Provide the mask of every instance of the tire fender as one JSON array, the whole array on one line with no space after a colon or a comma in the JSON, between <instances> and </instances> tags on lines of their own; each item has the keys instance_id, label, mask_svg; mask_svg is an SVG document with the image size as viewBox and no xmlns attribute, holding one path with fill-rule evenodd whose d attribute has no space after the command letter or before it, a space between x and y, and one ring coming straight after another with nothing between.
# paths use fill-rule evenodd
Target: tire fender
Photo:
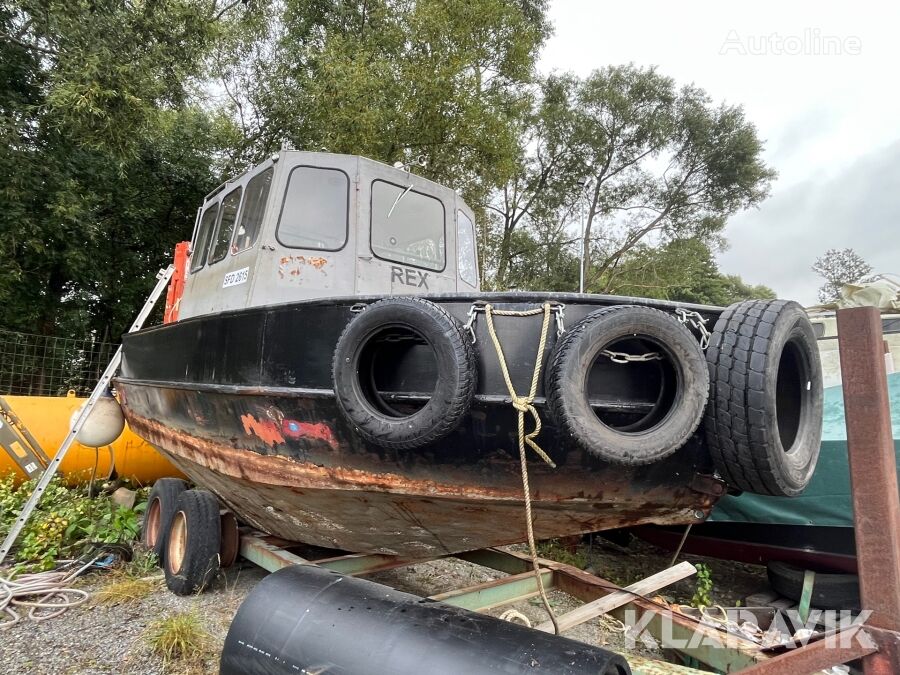
<instances>
[{"instance_id":1,"label":"tire fender","mask_svg":"<svg viewBox=\"0 0 900 675\"><path fill-rule=\"evenodd\" d=\"M471 408L477 381L477 369L474 349L459 322L442 307L425 299L412 297L396 297L375 302L350 321L338 340L334 354L332 369L335 398L342 415L364 440L384 448L398 450L412 449L428 445L446 436L458 427ZM399 336L409 341L427 344L433 352L436 375L435 388L426 402L417 410L408 414L396 409L380 395L374 383L376 362L380 341Z\"/></svg>"}]
</instances>

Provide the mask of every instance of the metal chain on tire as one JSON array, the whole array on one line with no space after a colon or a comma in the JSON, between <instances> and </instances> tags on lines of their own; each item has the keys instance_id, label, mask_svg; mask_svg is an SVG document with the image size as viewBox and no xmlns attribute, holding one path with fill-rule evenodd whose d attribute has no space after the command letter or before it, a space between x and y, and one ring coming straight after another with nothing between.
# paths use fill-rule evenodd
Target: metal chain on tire
<instances>
[{"instance_id":1,"label":"metal chain on tire","mask_svg":"<svg viewBox=\"0 0 900 675\"><path fill-rule=\"evenodd\" d=\"M711 336L711 333L706 326L707 320L702 315L695 311L691 311L681 308L676 308L674 311L678 319L682 324L689 325L696 329L700 335L700 347L704 352L708 348Z\"/></svg>"}]
</instances>

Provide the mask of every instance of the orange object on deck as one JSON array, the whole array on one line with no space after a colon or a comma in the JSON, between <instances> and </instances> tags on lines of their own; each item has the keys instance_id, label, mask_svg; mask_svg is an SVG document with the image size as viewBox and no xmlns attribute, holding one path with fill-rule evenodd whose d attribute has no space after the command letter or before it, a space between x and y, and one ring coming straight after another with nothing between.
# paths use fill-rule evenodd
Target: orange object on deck
<instances>
[{"instance_id":1,"label":"orange object on deck","mask_svg":"<svg viewBox=\"0 0 900 675\"><path fill-rule=\"evenodd\" d=\"M189 252L190 242L187 241L176 244L174 256L174 273L170 281L167 293L163 322L167 324L178 320L180 301L184 291L185 274Z\"/></svg>"}]
</instances>

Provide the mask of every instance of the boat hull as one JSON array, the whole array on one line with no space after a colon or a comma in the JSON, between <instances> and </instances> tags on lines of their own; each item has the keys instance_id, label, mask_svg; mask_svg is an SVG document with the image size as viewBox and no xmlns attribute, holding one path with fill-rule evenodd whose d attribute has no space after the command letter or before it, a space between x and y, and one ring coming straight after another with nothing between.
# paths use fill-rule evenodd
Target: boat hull
<instances>
[{"instance_id":1,"label":"boat hull","mask_svg":"<svg viewBox=\"0 0 900 675\"><path fill-rule=\"evenodd\" d=\"M500 375L490 370L491 353L480 352L480 386L472 408L457 429L439 442L414 450L389 450L367 443L344 421L330 388L330 357L341 329L352 316L349 305L298 305L199 318L126 336L123 374L116 383L129 425L200 486L211 490L246 522L278 537L343 550L425 557L523 541L526 537L521 467L518 454L516 413L495 384ZM527 465L532 489L535 535L540 539L648 523L673 524L696 522L707 516L722 485L701 476L710 473L708 455L696 437L667 459L644 468L609 465L568 444L544 416L546 422L538 440L558 466L553 469L532 454ZM523 325L509 345L508 360L532 369L539 321ZM304 349L280 352L288 339ZM459 303L454 313L467 311L468 303ZM338 321L322 321L330 312Z\"/></svg>"}]
</instances>

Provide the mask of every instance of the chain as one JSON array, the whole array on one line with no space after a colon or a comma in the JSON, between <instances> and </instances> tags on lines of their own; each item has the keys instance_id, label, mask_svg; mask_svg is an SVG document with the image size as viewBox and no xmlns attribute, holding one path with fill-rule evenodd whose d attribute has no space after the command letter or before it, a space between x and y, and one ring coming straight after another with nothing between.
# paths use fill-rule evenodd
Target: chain
<instances>
[{"instance_id":1,"label":"chain","mask_svg":"<svg viewBox=\"0 0 900 675\"><path fill-rule=\"evenodd\" d=\"M622 352L618 352L606 349L604 349L599 353L606 356L613 362L623 364L631 362L645 362L653 360L661 360L664 358L657 352L651 352L638 355L634 355Z\"/></svg>"},{"instance_id":2,"label":"chain","mask_svg":"<svg viewBox=\"0 0 900 675\"><path fill-rule=\"evenodd\" d=\"M689 324L700 333L700 348L705 351L708 348L711 336L710 331L706 328L707 319L695 311L691 311L681 308L676 308L675 313L679 321L685 325Z\"/></svg>"},{"instance_id":3,"label":"chain","mask_svg":"<svg viewBox=\"0 0 900 675\"><path fill-rule=\"evenodd\" d=\"M487 303L483 302L477 302L472 304L467 315L467 320L462 328L469 333L473 345L477 342L475 327L478 312L486 312ZM564 315L565 305L561 303L549 302L551 314L553 312L555 318L557 339L565 332ZM491 313L495 316L503 316L522 317L542 314L544 310L540 308L529 310L501 310L492 307Z\"/></svg>"}]
</instances>

